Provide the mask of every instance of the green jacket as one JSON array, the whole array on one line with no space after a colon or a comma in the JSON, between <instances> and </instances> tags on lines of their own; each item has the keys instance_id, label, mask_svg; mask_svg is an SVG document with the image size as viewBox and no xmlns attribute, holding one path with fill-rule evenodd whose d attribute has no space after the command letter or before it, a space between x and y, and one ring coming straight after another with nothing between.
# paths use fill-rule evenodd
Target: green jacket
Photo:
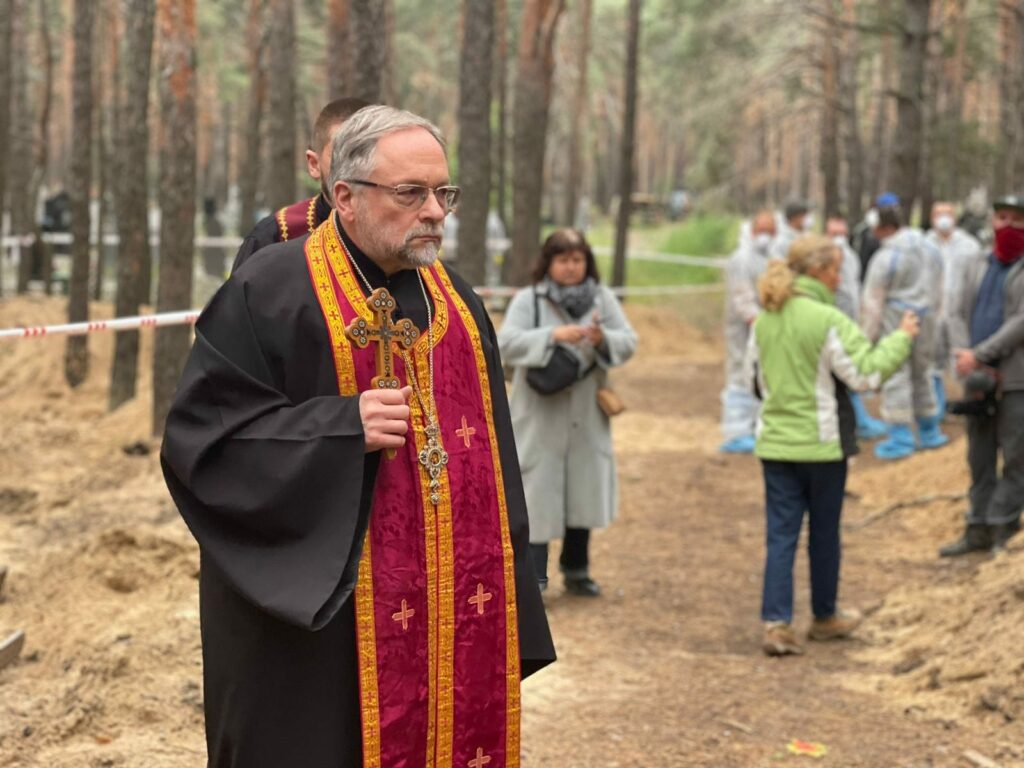
<instances>
[{"instance_id":1,"label":"green jacket","mask_svg":"<svg viewBox=\"0 0 1024 768\"><path fill-rule=\"evenodd\" d=\"M873 345L854 322L834 306L834 294L819 280L801 275L796 278L795 293L779 311L763 311L754 323L747 360L748 372L747 381L756 380L763 403L757 428L756 455L763 459L800 462L836 461L843 459L836 378L852 390L876 389L910 356L912 338L902 330L894 331Z\"/></svg>"}]
</instances>

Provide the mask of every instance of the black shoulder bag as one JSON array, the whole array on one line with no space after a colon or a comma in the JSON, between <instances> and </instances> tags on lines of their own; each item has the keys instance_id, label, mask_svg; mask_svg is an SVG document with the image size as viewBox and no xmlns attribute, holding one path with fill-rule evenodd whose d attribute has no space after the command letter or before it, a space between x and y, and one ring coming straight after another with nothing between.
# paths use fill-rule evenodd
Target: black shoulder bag
<instances>
[{"instance_id":1,"label":"black shoulder bag","mask_svg":"<svg viewBox=\"0 0 1024 768\"><path fill-rule=\"evenodd\" d=\"M596 365L592 366L581 375L580 370L580 363L577 357L557 343L547 365L529 368L526 375L526 381L537 392L544 395L549 395L557 393L567 388L591 372ZM533 292L534 302L534 328L539 327L539 296L535 288Z\"/></svg>"}]
</instances>

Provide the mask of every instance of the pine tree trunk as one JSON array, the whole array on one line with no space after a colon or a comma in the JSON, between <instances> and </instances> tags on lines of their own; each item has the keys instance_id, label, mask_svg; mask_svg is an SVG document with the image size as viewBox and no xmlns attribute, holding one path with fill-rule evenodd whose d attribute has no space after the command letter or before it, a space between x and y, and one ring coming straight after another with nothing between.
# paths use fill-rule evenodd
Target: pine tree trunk
<instances>
[{"instance_id":1,"label":"pine tree trunk","mask_svg":"<svg viewBox=\"0 0 1024 768\"><path fill-rule=\"evenodd\" d=\"M124 6L123 64L124 82L123 109L119 110L117 135L120 148L114 191L119 239L115 307L115 316L130 316L138 314L140 305L149 298L143 283L144 265L151 262L149 241L147 164L132 159L149 157L149 132L148 123L150 74L154 31L154 0L127 0ZM112 366L109 407L113 410L136 395L139 349L139 332L134 330L115 333L115 348Z\"/></svg>"},{"instance_id":2,"label":"pine tree trunk","mask_svg":"<svg viewBox=\"0 0 1024 768\"><path fill-rule=\"evenodd\" d=\"M569 150L569 166L564 208L562 218L566 226L575 226L583 182L582 149L585 141L584 130L588 91L587 71L589 64L592 8L592 0L581 0L579 7L579 32L576 42L576 80L570 119Z\"/></svg>"},{"instance_id":3,"label":"pine tree trunk","mask_svg":"<svg viewBox=\"0 0 1024 768\"><path fill-rule=\"evenodd\" d=\"M2 224L5 213L8 209L8 166L7 162L11 140L11 111L10 106L11 84L11 41L13 0L0 0L0 233L3 233ZM4 268L7 258L7 251L0 247L0 298L4 292Z\"/></svg>"},{"instance_id":4,"label":"pine tree trunk","mask_svg":"<svg viewBox=\"0 0 1024 768\"><path fill-rule=\"evenodd\" d=\"M37 7L39 22L39 52L42 58L43 76L43 84L39 92L41 97L34 153L35 161L27 197L34 202L39 199L39 191L46 179L49 168L50 143L48 139L53 99L55 59L50 28L51 21L47 0L38 0ZM41 222L33 215L32 226L35 238L32 248L32 262L38 264L45 294L52 295L53 270L52 253L49 244L45 243L42 237Z\"/></svg>"},{"instance_id":5,"label":"pine tree trunk","mask_svg":"<svg viewBox=\"0 0 1024 768\"><path fill-rule=\"evenodd\" d=\"M459 212L457 259L460 274L473 285L484 285L488 254L486 244L491 172L491 127L490 122L491 100L491 78L479 74L492 72L492 54L494 39L494 0L463 0L463 35L460 74L458 166L460 185L463 191Z\"/></svg>"},{"instance_id":6,"label":"pine tree trunk","mask_svg":"<svg viewBox=\"0 0 1024 768\"><path fill-rule=\"evenodd\" d=\"M88 319L90 248L90 200L92 169L92 43L95 15L95 3L91 0L74 0L74 66L72 104L72 117L74 134L82 149L72 155L69 189L71 204L72 248L71 272L69 288L68 323L82 322ZM65 378L72 387L80 385L88 374L88 335L68 337L65 350Z\"/></svg>"},{"instance_id":7,"label":"pine tree trunk","mask_svg":"<svg viewBox=\"0 0 1024 768\"><path fill-rule=\"evenodd\" d=\"M613 286L625 286L627 243L631 215L635 153L635 140L639 66L638 59L641 0L630 0L627 39L627 56L625 74L623 132L620 158L620 172L618 189L620 202L617 220L612 282Z\"/></svg>"},{"instance_id":8,"label":"pine tree trunk","mask_svg":"<svg viewBox=\"0 0 1024 768\"><path fill-rule=\"evenodd\" d=\"M30 7L28 0L13 0L11 15L12 34L11 43L11 133L9 163L9 180L11 223L11 235L27 235L35 230L35 199L30 197L33 169L33 112L29 93L28 76L28 36ZM27 292L32 270L32 259L30 249L21 247L16 289L20 295Z\"/></svg>"},{"instance_id":9,"label":"pine tree trunk","mask_svg":"<svg viewBox=\"0 0 1024 768\"><path fill-rule=\"evenodd\" d=\"M918 197L921 166L921 149L923 138L923 115L925 68L929 27L929 15L931 0L904 0L897 112L897 120L894 157L894 172L893 189L899 195L904 212L909 218Z\"/></svg>"},{"instance_id":10,"label":"pine tree trunk","mask_svg":"<svg viewBox=\"0 0 1024 768\"><path fill-rule=\"evenodd\" d=\"M382 98L383 78L387 48L386 31L386 17L384 0L360 0L350 5L350 15L352 50L354 65L354 81L349 94L372 103L379 103Z\"/></svg>"},{"instance_id":11,"label":"pine tree trunk","mask_svg":"<svg viewBox=\"0 0 1024 768\"><path fill-rule=\"evenodd\" d=\"M1016 60L1017 64L1016 77L1016 95L1014 102L1016 109L1016 118L1017 142L1013 177L1015 183L1013 191L1019 194L1024 187L1024 60L1024 5L1024 0L1017 0L1013 5L1016 28Z\"/></svg>"},{"instance_id":12,"label":"pine tree trunk","mask_svg":"<svg viewBox=\"0 0 1024 768\"><path fill-rule=\"evenodd\" d=\"M937 123L942 43L938 35L930 35L926 44L925 78L921 157L921 168L919 176L919 187L921 218L922 225L927 227L930 220L930 212L935 199L935 171L937 164L937 144L935 127ZM929 23L929 28L937 28L941 23L941 15L937 12L942 9L933 6L930 12L936 16L936 24Z\"/></svg>"},{"instance_id":13,"label":"pine tree trunk","mask_svg":"<svg viewBox=\"0 0 1024 768\"><path fill-rule=\"evenodd\" d=\"M296 201L297 138L296 127L296 86L295 63L296 56L294 0L270 0L271 41L269 49L269 93L268 138L269 150L266 196L268 204L274 211Z\"/></svg>"},{"instance_id":14,"label":"pine tree trunk","mask_svg":"<svg viewBox=\"0 0 1024 768\"><path fill-rule=\"evenodd\" d=\"M505 266L506 283L513 285L523 285L528 282L532 265L536 259L540 242L540 217L543 192L544 159L552 81L554 70L553 44L559 18L564 8L564 0L527 0L523 7L514 102L513 165L515 171L513 193L514 220L511 252Z\"/></svg>"},{"instance_id":15,"label":"pine tree trunk","mask_svg":"<svg viewBox=\"0 0 1024 768\"><path fill-rule=\"evenodd\" d=\"M890 0L878 0L878 14L887 30L882 33L878 58L878 79L879 90L876 96L876 110L871 142L872 150L871 154L870 183L872 197L888 186L890 159L890 138L889 123L891 90L893 86L890 74L894 67L894 42L891 27L892 8Z\"/></svg>"},{"instance_id":16,"label":"pine tree trunk","mask_svg":"<svg viewBox=\"0 0 1024 768\"><path fill-rule=\"evenodd\" d=\"M349 19L351 0L328 0L327 39L327 57L328 101L346 96L353 88L353 61Z\"/></svg>"},{"instance_id":17,"label":"pine tree trunk","mask_svg":"<svg viewBox=\"0 0 1024 768\"><path fill-rule=\"evenodd\" d=\"M864 180L864 154L859 121L858 93L859 89L858 74L858 65L860 52L859 35L856 24L858 18L856 0L842 0L844 29L842 37L843 47L840 61L839 86L843 123L843 145L847 168L846 185L846 217L851 224L861 221L863 214Z\"/></svg>"},{"instance_id":18,"label":"pine tree trunk","mask_svg":"<svg viewBox=\"0 0 1024 768\"><path fill-rule=\"evenodd\" d=\"M244 148L241 156L247 160L240 165L239 179L240 212L238 226L240 234L246 235L256 223L256 215L261 151L261 123L265 109L267 82L265 58L263 52L269 41L269 25L265 21L267 0L250 0L246 31L247 39L260 41L259 45L248 46L247 70L249 78L249 92L243 142Z\"/></svg>"},{"instance_id":19,"label":"pine tree trunk","mask_svg":"<svg viewBox=\"0 0 1024 768\"><path fill-rule=\"evenodd\" d=\"M196 47L195 0L158 0L156 25L160 47L159 87L161 124L159 200L162 211L160 233L160 266L157 305L157 312L187 309L192 303L192 292L196 183L196 80L194 66ZM158 330L155 337L153 380L153 413L152 430L155 437L162 433L177 383L189 352L191 329L185 325Z\"/></svg>"},{"instance_id":20,"label":"pine tree trunk","mask_svg":"<svg viewBox=\"0 0 1024 768\"><path fill-rule=\"evenodd\" d=\"M836 215L840 212L839 190L840 186L839 129L839 52L837 46L838 25L836 23L833 0L823 0L823 18L821 22L822 91L821 118L821 138L820 169L822 174L824 194L824 215L828 217Z\"/></svg>"},{"instance_id":21,"label":"pine tree trunk","mask_svg":"<svg viewBox=\"0 0 1024 768\"><path fill-rule=\"evenodd\" d=\"M497 139L494 149L495 184L497 213L506 229L509 219L507 207L507 178L508 116L507 112L508 80L508 16L506 0L495 0L496 34L496 51L494 75L495 84L494 88L497 96Z\"/></svg>"},{"instance_id":22,"label":"pine tree trunk","mask_svg":"<svg viewBox=\"0 0 1024 768\"><path fill-rule=\"evenodd\" d=\"M1015 161L1017 137L1016 129L1018 106L1016 102L1018 58L1017 45L1016 15L1008 0L999 0L999 66L998 79L999 131L994 172L994 190L996 194L1004 194L1010 191L1017 179L1012 178Z\"/></svg>"}]
</instances>

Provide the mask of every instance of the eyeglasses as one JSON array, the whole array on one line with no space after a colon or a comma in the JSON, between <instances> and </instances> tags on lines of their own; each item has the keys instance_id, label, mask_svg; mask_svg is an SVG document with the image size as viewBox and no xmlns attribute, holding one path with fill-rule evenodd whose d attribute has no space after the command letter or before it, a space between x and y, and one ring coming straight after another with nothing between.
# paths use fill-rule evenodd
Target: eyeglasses
<instances>
[{"instance_id":1,"label":"eyeglasses","mask_svg":"<svg viewBox=\"0 0 1024 768\"><path fill-rule=\"evenodd\" d=\"M394 186L385 185L358 179L346 179L347 183L377 188L389 191L397 204L404 208L420 208L426 202L428 195L432 192L439 205L445 213L454 211L458 204L461 194L461 189L456 186L439 186L434 188L422 185L410 184L401 184Z\"/></svg>"}]
</instances>

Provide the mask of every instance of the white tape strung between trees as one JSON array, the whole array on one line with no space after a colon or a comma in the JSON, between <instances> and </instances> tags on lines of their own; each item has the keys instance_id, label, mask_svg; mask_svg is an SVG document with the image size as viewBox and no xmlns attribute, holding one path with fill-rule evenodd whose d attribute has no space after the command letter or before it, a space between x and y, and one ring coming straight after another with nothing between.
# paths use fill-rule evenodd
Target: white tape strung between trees
<instances>
[{"instance_id":1,"label":"white tape strung between trees","mask_svg":"<svg viewBox=\"0 0 1024 768\"><path fill-rule=\"evenodd\" d=\"M58 335L82 335L103 331L133 330L143 328L194 324L201 313L200 309L190 310L77 323L0 329L0 340L9 339L36 338ZM720 283L690 285L613 288L613 292L620 296L689 295L719 292L723 287ZM502 286L474 289L483 298L511 297L519 288Z\"/></svg>"}]
</instances>

